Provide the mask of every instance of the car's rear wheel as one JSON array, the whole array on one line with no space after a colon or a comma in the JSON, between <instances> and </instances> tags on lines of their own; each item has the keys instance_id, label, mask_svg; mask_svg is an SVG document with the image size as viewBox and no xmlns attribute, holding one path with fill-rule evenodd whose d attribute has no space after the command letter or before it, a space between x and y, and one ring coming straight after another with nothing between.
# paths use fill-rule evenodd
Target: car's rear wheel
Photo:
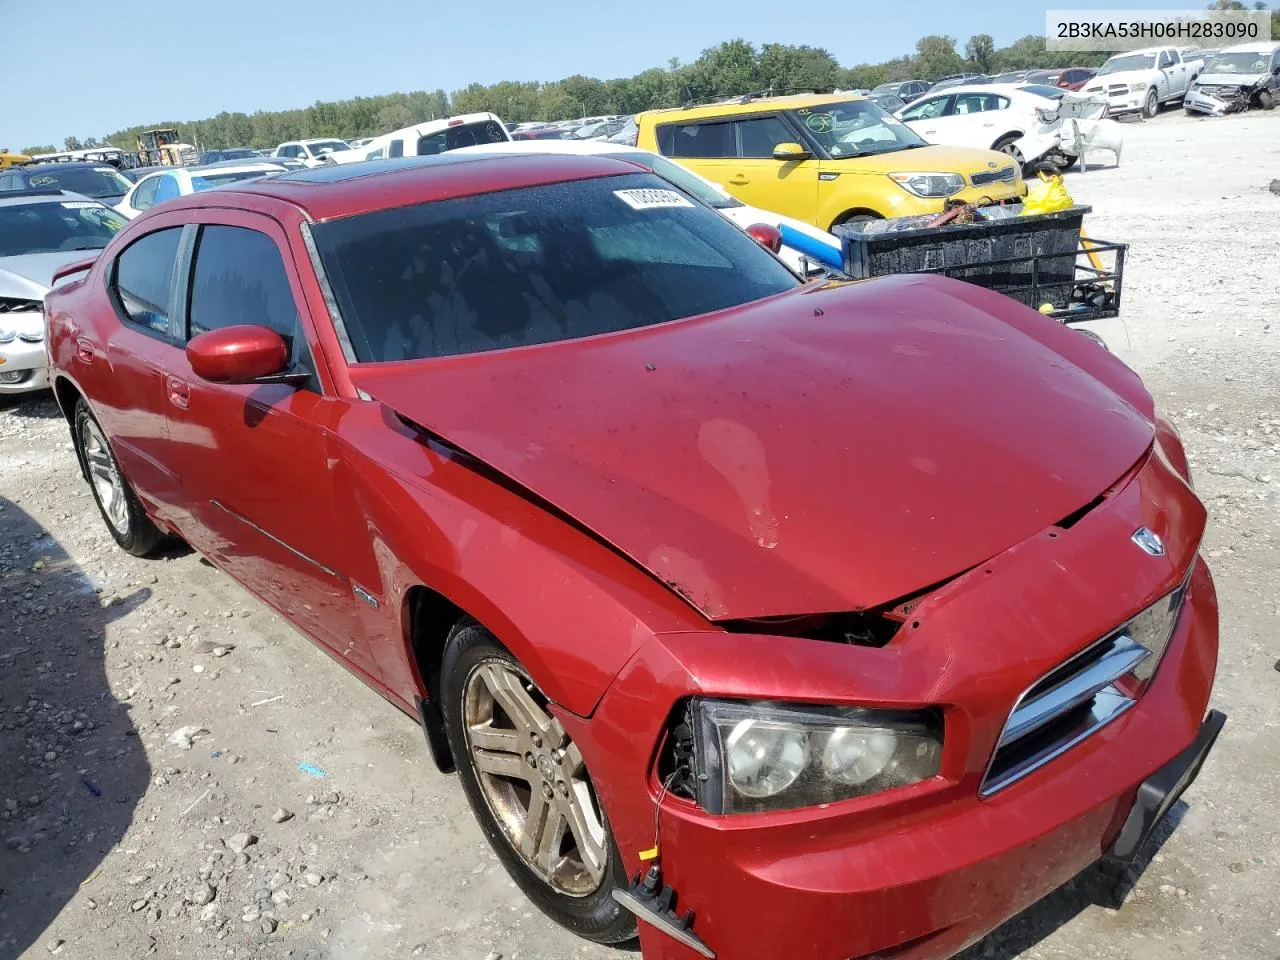
<instances>
[{"instance_id":1,"label":"car's rear wheel","mask_svg":"<svg viewBox=\"0 0 1280 960\"><path fill-rule=\"evenodd\" d=\"M626 876L601 803L581 754L522 665L479 624L464 620L451 633L442 670L443 705L447 730L463 788L486 837L513 879L543 912L579 936L601 943L620 943L636 936L635 919L612 898L613 889L626 886Z\"/></svg>"},{"instance_id":2,"label":"car's rear wheel","mask_svg":"<svg viewBox=\"0 0 1280 960\"><path fill-rule=\"evenodd\" d=\"M165 536L146 514L127 479L121 471L104 431L83 400L78 400L74 414L74 442L97 505L110 533L121 548L132 555L141 557L151 552Z\"/></svg>"}]
</instances>

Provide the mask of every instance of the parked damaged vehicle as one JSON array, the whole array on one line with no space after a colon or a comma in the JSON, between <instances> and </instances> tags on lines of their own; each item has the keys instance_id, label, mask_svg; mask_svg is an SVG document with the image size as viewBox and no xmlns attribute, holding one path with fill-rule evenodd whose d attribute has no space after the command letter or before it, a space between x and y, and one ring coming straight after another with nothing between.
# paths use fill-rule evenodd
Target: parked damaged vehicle
<instances>
[{"instance_id":1,"label":"parked damaged vehicle","mask_svg":"<svg viewBox=\"0 0 1280 960\"><path fill-rule=\"evenodd\" d=\"M1218 53L1192 85L1184 100L1184 107L1188 115L1222 115L1246 111L1251 108L1273 109L1280 94L1280 41L1239 45L1226 48Z\"/></svg>"},{"instance_id":2,"label":"parked damaged vehicle","mask_svg":"<svg viewBox=\"0 0 1280 960\"><path fill-rule=\"evenodd\" d=\"M103 248L128 220L100 202L54 188L31 187L0 190L0 395L39 391L48 387L43 300L52 285L55 272L86 257L86 252Z\"/></svg>"},{"instance_id":3,"label":"parked damaged vehicle","mask_svg":"<svg viewBox=\"0 0 1280 960\"><path fill-rule=\"evenodd\" d=\"M132 221L78 280L47 297L54 389L109 533L131 554L147 554L166 534L182 537L424 727L436 764L454 770L487 838L513 879L543 911L584 938L614 944L638 935L648 960L897 957L946 958L1103 856L1131 859L1198 771L1225 718L1208 710L1219 623L1212 579L1198 551L1206 522L1179 439L1133 371L1083 337L997 293L943 277L898 275L856 283L804 283L737 226L655 174L607 156L463 157L456 153L300 171L175 200Z\"/></svg>"}]
</instances>

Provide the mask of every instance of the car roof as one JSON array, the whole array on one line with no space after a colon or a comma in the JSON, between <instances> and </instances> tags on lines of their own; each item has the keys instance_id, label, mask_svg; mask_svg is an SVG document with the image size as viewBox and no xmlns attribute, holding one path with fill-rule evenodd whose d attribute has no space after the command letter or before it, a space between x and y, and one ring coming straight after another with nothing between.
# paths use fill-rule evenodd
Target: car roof
<instances>
[{"instance_id":1,"label":"car roof","mask_svg":"<svg viewBox=\"0 0 1280 960\"><path fill-rule=\"evenodd\" d=\"M1235 53L1271 53L1280 47L1280 42L1274 41L1262 41L1229 46L1216 51L1204 51L1210 53L1218 54Z\"/></svg>"},{"instance_id":2,"label":"car roof","mask_svg":"<svg viewBox=\"0 0 1280 960\"><path fill-rule=\"evenodd\" d=\"M236 205L232 198L239 197L251 205L254 199L269 198L296 206L309 220L318 221L451 198L599 177L649 172L635 164L605 156L551 155L532 157L461 155L457 150L435 155L382 159L283 172L219 189L221 205ZM208 206L208 192L165 204L168 210L184 206Z\"/></svg>"},{"instance_id":3,"label":"car roof","mask_svg":"<svg viewBox=\"0 0 1280 960\"><path fill-rule=\"evenodd\" d=\"M23 205L34 203L45 203L64 202L68 200L84 201L90 199L69 191L55 191L38 189L29 191L0 191L0 206Z\"/></svg>"},{"instance_id":4,"label":"car roof","mask_svg":"<svg viewBox=\"0 0 1280 960\"><path fill-rule=\"evenodd\" d=\"M110 164L104 161L52 161L48 162L39 162L23 165L20 169L28 172L37 170L44 171L84 169L95 169L100 170L107 167L114 169Z\"/></svg>"},{"instance_id":5,"label":"car roof","mask_svg":"<svg viewBox=\"0 0 1280 960\"><path fill-rule=\"evenodd\" d=\"M489 143L459 148L449 152L453 154L470 155L479 155L522 154L526 153L576 155L588 156L638 152L643 153L651 152L638 147L606 141L588 140L568 140L544 139Z\"/></svg>"},{"instance_id":6,"label":"car roof","mask_svg":"<svg viewBox=\"0 0 1280 960\"><path fill-rule=\"evenodd\" d=\"M786 109L794 109L823 106L829 104L868 99L864 96L853 94L796 94L782 96L727 99L712 103L647 111L637 116L661 116L665 119L695 119L728 115L737 115Z\"/></svg>"}]
</instances>

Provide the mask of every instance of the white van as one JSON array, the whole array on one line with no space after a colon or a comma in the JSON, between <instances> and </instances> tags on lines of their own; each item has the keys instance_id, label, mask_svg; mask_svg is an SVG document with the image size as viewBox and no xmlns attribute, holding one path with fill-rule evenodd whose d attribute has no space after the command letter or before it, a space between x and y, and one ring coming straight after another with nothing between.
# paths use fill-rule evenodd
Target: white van
<instances>
[{"instance_id":1,"label":"white van","mask_svg":"<svg viewBox=\"0 0 1280 960\"><path fill-rule=\"evenodd\" d=\"M407 156L432 155L467 146L510 141L511 137L500 119L493 113L474 113L422 123L376 137L359 149L336 152L327 156L332 162L343 163Z\"/></svg>"}]
</instances>

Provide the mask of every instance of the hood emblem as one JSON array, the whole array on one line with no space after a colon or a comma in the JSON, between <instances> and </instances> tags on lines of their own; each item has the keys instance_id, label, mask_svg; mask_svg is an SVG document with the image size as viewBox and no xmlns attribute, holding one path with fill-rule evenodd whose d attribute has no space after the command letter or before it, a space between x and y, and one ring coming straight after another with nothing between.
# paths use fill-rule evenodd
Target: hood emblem
<instances>
[{"instance_id":1,"label":"hood emblem","mask_svg":"<svg viewBox=\"0 0 1280 960\"><path fill-rule=\"evenodd\" d=\"M1140 548L1149 555L1157 557L1165 555L1165 548L1163 542L1159 536L1145 527L1139 527L1131 536L1131 540Z\"/></svg>"},{"instance_id":2,"label":"hood emblem","mask_svg":"<svg viewBox=\"0 0 1280 960\"><path fill-rule=\"evenodd\" d=\"M996 162L989 161L988 163L988 167L992 169L994 169L998 166Z\"/></svg>"}]
</instances>

